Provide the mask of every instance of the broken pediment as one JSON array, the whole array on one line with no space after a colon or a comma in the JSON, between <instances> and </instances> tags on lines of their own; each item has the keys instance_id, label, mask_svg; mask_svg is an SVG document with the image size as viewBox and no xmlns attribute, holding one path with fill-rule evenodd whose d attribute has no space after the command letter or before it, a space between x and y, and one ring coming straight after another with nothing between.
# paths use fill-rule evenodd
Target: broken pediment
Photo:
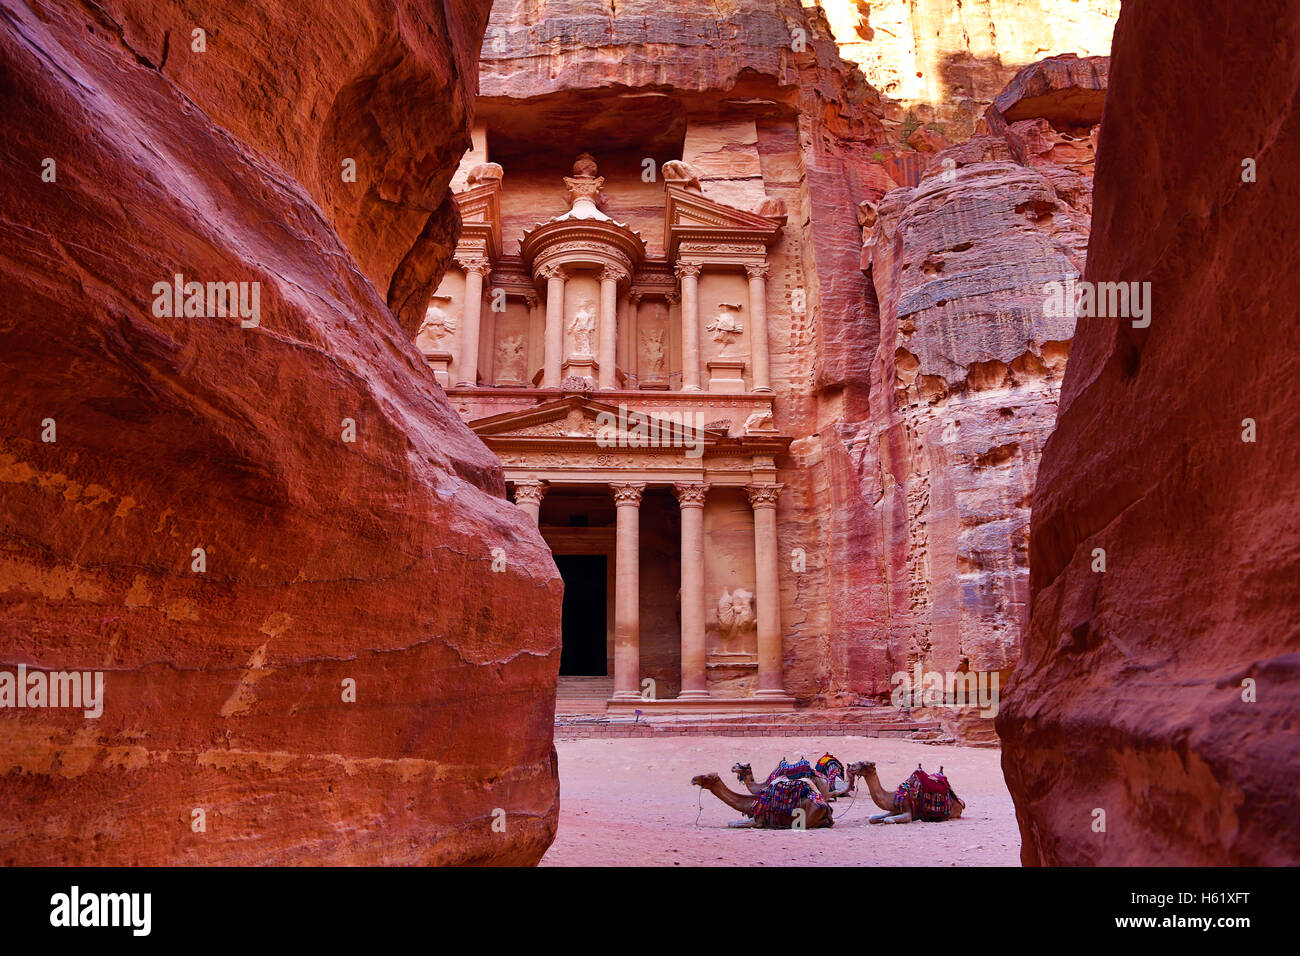
<instances>
[{"instance_id":1,"label":"broken pediment","mask_svg":"<svg viewBox=\"0 0 1300 956\"><path fill-rule=\"evenodd\" d=\"M767 249L780 235L782 224L781 220L725 205L679 185L669 183L666 188L665 225L665 243L670 259L676 259L682 243L689 243L692 247L714 245L722 251L759 256L765 255Z\"/></svg>"}]
</instances>

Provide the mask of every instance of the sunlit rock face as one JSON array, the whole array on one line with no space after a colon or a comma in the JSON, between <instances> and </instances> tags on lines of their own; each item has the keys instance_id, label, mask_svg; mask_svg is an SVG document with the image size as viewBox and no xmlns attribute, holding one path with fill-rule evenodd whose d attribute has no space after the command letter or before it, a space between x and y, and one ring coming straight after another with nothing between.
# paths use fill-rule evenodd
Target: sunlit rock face
<instances>
[{"instance_id":1,"label":"sunlit rock face","mask_svg":"<svg viewBox=\"0 0 1300 956\"><path fill-rule=\"evenodd\" d=\"M93 9L58 3L7 12L0 29L4 60L0 286L5 301L0 424L0 670L103 672L102 715L86 719L81 708L0 709L0 861L11 864L530 863L540 859L557 826L558 784L551 743L562 583L528 517L506 501L499 464L451 411L412 342L405 295L425 301L457 234L446 186L468 141L476 56L486 14L482 3L333 4L327 8L213 11L197 22L181 7L113 1ZM204 302L187 311L159 301L179 274L184 282L245 284L247 313L218 315Z\"/></svg>"},{"instance_id":2,"label":"sunlit rock face","mask_svg":"<svg viewBox=\"0 0 1300 956\"><path fill-rule=\"evenodd\" d=\"M973 134L986 108L1023 66L1057 54L1073 53L1082 57L1107 56L1120 0L978 0L972 3L950 0L819 0L844 58L858 65L882 98L882 120L893 141L904 142L918 129L932 129L956 143Z\"/></svg>"},{"instance_id":3,"label":"sunlit rock face","mask_svg":"<svg viewBox=\"0 0 1300 956\"><path fill-rule=\"evenodd\" d=\"M1058 424L1044 451L1034 495L1030 556L1030 621L1020 662L998 721L1005 770L1023 835L1023 860L1030 864L1294 864L1300 856L1294 813L1300 746L1295 728L1300 660L1299 410L1288 384L1300 373L1294 305L1300 290L1290 237L1300 201L1293 158L1300 149L1295 83L1298 35L1293 6L1261 3L1243 18L1226 2L1188 9L1172 0L1127 4L1117 27L1097 168L1093 230L1085 277L1089 282L1150 282L1150 320L1080 317L1061 394ZM1188 50L1213 70L1187 69Z\"/></svg>"}]
</instances>

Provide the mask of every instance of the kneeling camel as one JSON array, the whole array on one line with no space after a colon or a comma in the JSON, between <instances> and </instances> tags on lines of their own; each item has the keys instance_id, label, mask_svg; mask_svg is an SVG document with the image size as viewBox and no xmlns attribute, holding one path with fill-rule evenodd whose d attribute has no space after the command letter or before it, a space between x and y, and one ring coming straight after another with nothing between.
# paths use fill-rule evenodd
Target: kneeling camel
<instances>
[{"instance_id":1,"label":"kneeling camel","mask_svg":"<svg viewBox=\"0 0 1300 956\"><path fill-rule=\"evenodd\" d=\"M760 825L754 819L761 792L757 794L741 794L733 792L724 784L717 773L708 773L693 777L691 783L711 792L724 803L751 819L730 825L742 827L752 827ZM833 826L832 810L824 801L820 802L808 797L803 797L793 809L803 811L804 828L811 829Z\"/></svg>"}]
</instances>

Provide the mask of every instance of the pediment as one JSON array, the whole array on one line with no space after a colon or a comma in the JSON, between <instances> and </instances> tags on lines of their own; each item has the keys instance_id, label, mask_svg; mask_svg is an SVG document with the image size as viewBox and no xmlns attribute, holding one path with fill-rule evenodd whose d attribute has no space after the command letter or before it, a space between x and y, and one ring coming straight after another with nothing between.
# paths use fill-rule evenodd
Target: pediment
<instances>
[{"instance_id":1,"label":"pediment","mask_svg":"<svg viewBox=\"0 0 1300 956\"><path fill-rule=\"evenodd\" d=\"M470 422L471 429L488 444L519 440L531 444L543 442L548 439L559 442L598 443L609 441L616 447L637 447L637 443L625 440L635 435L674 436L685 444L712 443L725 438L725 433L695 426L692 421L697 415L692 409L656 414L640 412L578 396L573 396L523 410L511 412Z\"/></svg>"},{"instance_id":2,"label":"pediment","mask_svg":"<svg viewBox=\"0 0 1300 956\"><path fill-rule=\"evenodd\" d=\"M682 187L669 184L667 188L665 238L670 257L675 258L678 246L682 241L705 242L713 241L722 243L751 242L760 251L770 245L780 235L781 223L768 217L729 206Z\"/></svg>"}]
</instances>

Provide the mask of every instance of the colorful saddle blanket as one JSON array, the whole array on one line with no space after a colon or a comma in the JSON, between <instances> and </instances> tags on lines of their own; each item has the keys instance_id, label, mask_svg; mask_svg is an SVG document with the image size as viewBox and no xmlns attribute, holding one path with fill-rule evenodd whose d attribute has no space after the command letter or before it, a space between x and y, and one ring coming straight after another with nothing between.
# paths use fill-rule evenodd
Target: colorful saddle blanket
<instances>
[{"instance_id":1,"label":"colorful saddle blanket","mask_svg":"<svg viewBox=\"0 0 1300 956\"><path fill-rule=\"evenodd\" d=\"M845 778L845 771L842 763L827 752L817 762L815 766L816 771L826 777L833 792L835 786L835 780Z\"/></svg>"},{"instance_id":2,"label":"colorful saddle blanket","mask_svg":"<svg viewBox=\"0 0 1300 956\"><path fill-rule=\"evenodd\" d=\"M895 813L911 812L914 819L926 822L941 822L949 819L955 794L945 776L941 774L927 774L919 768L898 788L894 796Z\"/></svg>"},{"instance_id":3,"label":"colorful saddle blanket","mask_svg":"<svg viewBox=\"0 0 1300 956\"><path fill-rule=\"evenodd\" d=\"M790 829L794 816L794 811L803 800L811 800L815 805L828 806L826 801L815 788L805 779L781 779L765 787L761 793L757 795L754 807L754 818L759 828L771 828Z\"/></svg>"},{"instance_id":4,"label":"colorful saddle blanket","mask_svg":"<svg viewBox=\"0 0 1300 956\"><path fill-rule=\"evenodd\" d=\"M814 771L812 766L805 758L793 764L786 763L784 757L774 771L767 778L766 785L770 785L781 776L793 780L798 780L811 777Z\"/></svg>"}]
</instances>

